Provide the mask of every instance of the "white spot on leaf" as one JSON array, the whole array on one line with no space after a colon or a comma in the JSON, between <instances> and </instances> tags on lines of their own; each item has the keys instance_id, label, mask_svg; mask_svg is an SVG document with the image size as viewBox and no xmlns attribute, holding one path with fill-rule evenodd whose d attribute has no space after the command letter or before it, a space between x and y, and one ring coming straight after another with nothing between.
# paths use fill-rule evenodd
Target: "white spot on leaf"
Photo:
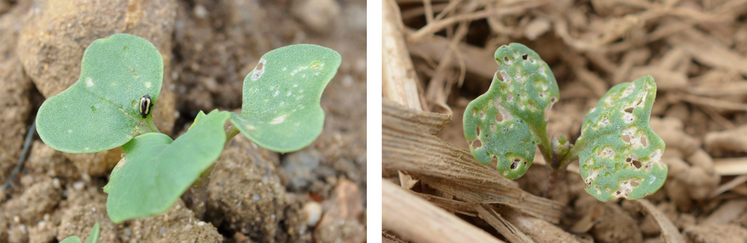
<instances>
[{"instance_id":1,"label":"white spot on leaf","mask_svg":"<svg viewBox=\"0 0 747 243\"><path fill-rule=\"evenodd\" d=\"M504 121L507 121L512 120L512 116L508 110L502 106L498 105L498 109L502 116Z\"/></svg>"},{"instance_id":2,"label":"white spot on leaf","mask_svg":"<svg viewBox=\"0 0 747 243\"><path fill-rule=\"evenodd\" d=\"M270 122L270 124L274 124L272 125L283 123L286 118L287 118L287 114L285 115L284 115L277 117Z\"/></svg>"},{"instance_id":3,"label":"white spot on leaf","mask_svg":"<svg viewBox=\"0 0 747 243\"><path fill-rule=\"evenodd\" d=\"M89 77L86 78L86 83L87 87L93 87L94 84L92 79Z\"/></svg>"},{"instance_id":4,"label":"white spot on leaf","mask_svg":"<svg viewBox=\"0 0 747 243\"><path fill-rule=\"evenodd\" d=\"M299 72L305 70L309 68L309 66L301 66L291 72L290 75L291 76L293 76Z\"/></svg>"}]
</instances>

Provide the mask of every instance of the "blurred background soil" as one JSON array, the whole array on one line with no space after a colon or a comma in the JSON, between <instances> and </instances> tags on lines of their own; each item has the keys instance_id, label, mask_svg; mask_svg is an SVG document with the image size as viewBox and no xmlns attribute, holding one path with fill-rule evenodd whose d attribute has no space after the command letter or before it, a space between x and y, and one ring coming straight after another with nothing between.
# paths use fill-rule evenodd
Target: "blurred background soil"
<instances>
[{"instance_id":1,"label":"blurred background soil","mask_svg":"<svg viewBox=\"0 0 747 243\"><path fill-rule=\"evenodd\" d=\"M657 193L647 197L675 226L684 239L693 242L747 242L747 111L747 0L644 0L626 1L604 0L555 1L515 0L486 1L482 0L392 0L399 8L407 45L417 77L423 110L441 112L444 105L453 111L452 120L438 137L468 150L461 122L464 109L471 100L487 91L498 67L492 56L498 47L513 42L520 42L535 50L552 69L560 87L560 100L555 104L548 123L548 135L563 135L572 142L578 138L583 117L612 86L651 74L658 84L658 92L651 117L652 128L668 144L663 159L670 169L666 183ZM572 240L583 242L663 242L660 226L635 204L625 200L599 202L584 191L584 184L578 173L578 163L573 163L563 177L553 193L553 199L565 205L558 229L572 234ZM525 176L517 180L523 190L541 196L546 187L547 172L540 155ZM464 219L503 240L507 239L480 218L457 214ZM560 239L548 233L541 235L530 235L535 242L553 242ZM399 184L397 171L384 169L384 178ZM390 241L402 240L390 236ZM550 228L537 230L550 232Z\"/></svg>"},{"instance_id":2,"label":"blurred background soil","mask_svg":"<svg viewBox=\"0 0 747 243\"><path fill-rule=\"evenodd\" d=\"M101 224L101 242L361 242L365 240L366 216L366 2L350 0L212 1L202 0L104 1L0 0L0 164L0 182L7 181L21 153L24 138L38 108L44 99L62 91L77 80L83 51L94 40L120 32L138 35L151 41L161 52L165 66L163 90L154 110L155 121L160 130L175 137L186 131L199 110L208 111L216 109L240 112L242 81L265 52L290 44L309 43L326 46L340 52L343 60L341 67L322 95L321 106L325 113L325 126L319 138L305 149L287 155L266 151L239 134L227 144L211 177L207 212L204 219L196 218L190 207L189 198L179 201L164 215L113 224L106 215L106 196L101 189L107 182L109 173L120 157L121 149L93 154L77 155L54 151L35 136L25 165L7 190L0 190L0 242L57 242L73 234L85 238L96 221Z\"/></svg>"}]
</instances>

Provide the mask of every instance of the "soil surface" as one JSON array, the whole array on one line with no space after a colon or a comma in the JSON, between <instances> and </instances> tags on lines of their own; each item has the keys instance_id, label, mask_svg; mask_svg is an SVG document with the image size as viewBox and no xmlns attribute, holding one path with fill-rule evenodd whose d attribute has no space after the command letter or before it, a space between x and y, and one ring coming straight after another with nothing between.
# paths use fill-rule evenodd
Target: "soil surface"
<instances>
[{"instance_id":1,"label":"soil surface","mask_svg":"<svg viewBox=\"0 0 747 243\"><path fill-rule=\"evenodd\" d=\"M121 157L121 149L91 154L65 154L48 147L37 136L33 138L25 164L6 190L0 190L0 242L56 242L74 234L85 239L96 221L101 225L101 242L365 242L366 220L366 2L349 0L274 1L208 0L105 1L0 0L0 111L0 183L8 179L21 153L27 131L44 99L62 91L77 80L83 51L92 41L120 32L138 35L154 43L164 58L164 83L159 101L154 108L154 118L159 129L175 138L186 131L199 110L240 111L242 81L265 52L287 45L302 43L318 44L339 51L343 60L341 67L322 95L321 106L325 113L325 123L322 133L314 143L298 152L279 154L263 149L239 134L227 144L215 167L208 188L207 210L201 219L190 208L191 200L187 195L162 215L113 224L106 215L106 195L102 189L112 168Z\"/></svg>"},{"instance_id":2,"label":"soil surface","mask_svg":"<svg viewBox=\"0 0 747 243\"><path fill-rule=\"evenodd\" d=\"M570 1L460 1L456 4L439 1L396 1L405 27L411 29L405 36L419 82L419 89L424 108L436 112L441 103L452 110L452 120L438 136L444 140L468 150L469 146L464 137L462 117L468 103L488 90L497 69L493 54L498 47L513 42L523 43L537 52L551 67L560 87L560 99L554 106L548 122L548 135L563 135L572 142L578 139L584 116L612 86L650 74L656 79L658 91L651 118L652 129L667 143L663 160L670 169L667 180L662 189L646 198L672 222L684 239L690 242L747 242L747 152L744 137L747 133L747 90L745 84L747 56L747 1L678 1ZM626 200L600 202L585 192L585 185L578 172L578 163L574 162L562 176L551 196L565 207L559 224L525 231L535 242L555 242L551 234L532 235L528 232L561 230L570 233L580 242L664 242L660 227L653 217L636 204ZM548 171L544 165L535 162L526 174L517 181L521 189L541 197L547 187ZM508 239L480 218L456 214L502 240ZM390 170L383 177L399 183L398 175ZM420 32L437 26L434 34ZM421 185L412 190L429 192ZM437 192L428 193L445 197Z\"/></svg>"}]
</instances>

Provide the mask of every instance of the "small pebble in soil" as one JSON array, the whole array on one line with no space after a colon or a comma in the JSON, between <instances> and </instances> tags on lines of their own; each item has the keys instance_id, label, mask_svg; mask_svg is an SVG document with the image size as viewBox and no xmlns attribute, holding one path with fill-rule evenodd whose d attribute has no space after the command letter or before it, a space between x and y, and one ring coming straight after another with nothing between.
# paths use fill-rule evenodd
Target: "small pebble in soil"
<instances>
[{"instance_id":1,"label":"small pebble in soil","mask_svg":"<svg viewBox=\"0 0 747 243\"><path fill-rule=\"evenodd\" d=\"M195 6L194 11L195 16L200 19L204 19L204 18L208 17L208 12L205 7L199 4Z\"/></svg>"},{"instance_id":2,"label":"small pebble in soil","mask_svg":"<svg viewBox=\"0 0 747 243\"><path fill-rule=\"evenodd\" d=\"M314 226L318 223L321 218L322 214L322 209L321 204L318 203L313 201L310 201L304 205L302 209L305 214L306 218L306 224L309 226Z\"/></svg>"},{"instance_id":3,"label":"small pebble in soil","mask_svg":"<svg viewBox=\"0 0 747 243\"><path fill-rule=\"evenodd\" d=\"M316 180L316 170L320 164L321 154L316 150L311 149L309 150L304 150L290 154L281 160L281 165L289 177L288 188L292 191L299 191L308 186L311 182Z\"/></svg>"},{"instance_id":4,"label":"small pebble in soil","mask_svg":"<svg viewBox=\"0 0 747 243\"><path fill-rule=\"evenodd\" d=\"M352 75L348 74L345 74L342 79L342 83L343 87L347 88L351 87L354 83L355 81Z\"/></svg>"},{"instance_id":5,"label":"small pebble in soil","mask_svg":"<svg viewBox=\"0 0 747 243\"><path fill-rule=\"evenodd\" d=\"M58 178L54 178L52 181L53 187L59 189L61 188L61 186L60 182Z\"/></svg>"},{"instance_id":6,"label":"small pebble in soil","mask_svg":"<svg viewBox=\"0 0 747 243\"><path fill-rule=\"evenodd\" d=\"M337 22L341 13L341 7L335 0L298 0L292 2L292 13L312 30L321 33L328 33Z\"/></svg>"},{"instance_id":7,"label":"small pebble in soil","mask_svg":"<svg viewBox=\"0 0 747 243\"><path fill-rule=\"evenodd\" d=\"M73 183L73 185L72 185L75 190L82 190L85 185L84 182L80 181Z\"/></svg>"}]
</instances>

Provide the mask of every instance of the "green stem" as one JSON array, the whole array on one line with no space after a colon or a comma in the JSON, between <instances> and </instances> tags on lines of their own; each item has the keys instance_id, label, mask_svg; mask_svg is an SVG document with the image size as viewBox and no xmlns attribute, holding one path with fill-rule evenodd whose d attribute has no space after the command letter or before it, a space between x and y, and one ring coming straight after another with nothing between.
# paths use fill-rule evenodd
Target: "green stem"
<instances>
[{"instance_id":1,"label":"green stem","mask_svg":"<svg viewBox=\"0 0 747 243\"><path fill-rule=\"evenodd\" d=\"M146 127L148 127L151 132L156 132L160 133L160 132L155 125L152 120L152 118L147 118L146 120L145 118L145 123Z\"/></svg>"},{"instance_id":2,"label":"green stem","mask_svg":"<svg viewBox=\"0 0 747 243\"><path fill-rule=\"evenodd\" d=\"M553 157L552 149L550 143L549 139L545 130L544 128L543 130L535 131L535 132L540 138L540 142L539 147L542 154L548 166L549 166L552 161Z\"/></svg>"},{"instance_id":3,"label":"green stem","mask_svg":"<svg viewBox=\"0 0 747 243\"><path fill-rule=\"evenodd\" d=\"M195 214L195 216L201 220L204 220L204 215L206 211L208 199L208 187L210 180L210 176L212 173L216 163L213 163L209 168L202 172L200 176L196 182L190 187L192 198L192 208Z\"/></svg>"},{"instance_id":4,"label":"green stem","mask_svg":"<svg viewBox=\"0 0 747 243\"><path fill-rule=\"evenodd\" d=\"M208 186L210 182L210 177L217 163L217 161L211 165L211 166L201 173L200 177L193 184L189 189L191 195L192 203L192 208L196 216L200 219L204 219L204 215L206 211L207 207L208 197ZM232 126L226 130L226 144L235 136L241 132L238 129Z\"/></svg>"},{"instance_id":5,"label":"green stem","mask_svg":"<svg viewBox=\"0 0 747 243\"><path fill-rule=\"evenodd\" d=\"M237 127L232 126L227 130L226 131L226 143L227 143L235 136L241 132L236 128Z\"/></svg>"}]
</instances>

